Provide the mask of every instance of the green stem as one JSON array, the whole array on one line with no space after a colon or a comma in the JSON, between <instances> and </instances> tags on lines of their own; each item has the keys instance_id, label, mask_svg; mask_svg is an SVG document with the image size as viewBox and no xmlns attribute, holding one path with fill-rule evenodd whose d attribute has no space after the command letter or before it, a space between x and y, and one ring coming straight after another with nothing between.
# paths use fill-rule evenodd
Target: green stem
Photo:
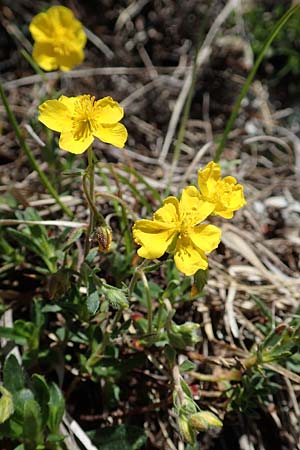
<instances>
[{"instance_id":1,"label":"green stem","mask_svg":"<svg viewBox=\"0 0 300 450\"><path fill-rule=\"evenodd\" d=\"M137 220L138 216L137 215L128 205L124 200L116 195L109 193L105 192L97 192L96 197L103 197L114 201L120 204L124 209L125 210L127 210L134 220Z\"/></svg>"},{"instance_id":2,"label":"green stem","mask_svg":"<svg viewBox=\"0 0 300 450\"><path fill-rule=\"evenodd\" d=\"M164 309L164 304L163 300L160 300L159 303L158 311L157 316L157 323L156 328L158 333L161 327L162 318L162 314Z\"/></svg>"},{"instance_id":3,"label":"green stem","mask_svg":"<svg viewBox=\"0 0 300 450\"><path fill-rule=\"evenodd\" d=\"M135 220L137 219L136 214L134 213L123 199L113 194L109 193L97 193L96 196L97 197L101 196L112 200L115 210L119 213L118 202L121 207L121 231L124 237L124 240L126 252L127 255L131 255L133 250L133 246L131 229L126 211L126 209ZM103 174L101 173L101 174L103 178Z\"/></svg>"},{"instance_id":4,"label":"green stem","mask_svg":"<svg viewBox=\"0 0 300 450\"><path fill-rule=\"evenodd\" d=\"M134 290L134 288L137 282L138 278L140 278L144 286L145 292L146 294L147 306L148 334L151 334L153 329L152 306L150 291L147 279L144 272L144 267L148 262L145 258L140 265L136 268L128 287L128 300L130 301L131 298Z\"/></svg>"},{"instance_id":5,"label":"green stem","mask_svg":"<svg viewBox=\"0 0 300 450\"><path fill-rule=\"evenodd\" d=\"M90 213L89 218L89 223L86 236L85 243L85 249L84 253L86 257L89 253L90 247L90 237L94 229L96 222L98 226L99 225L106 225L105 220L103 216L97 209L95 205L95 181L94 183L95 175L95 169L94 156L93 151L91 145L88 149L88 166L86 172L83 177L83 188L88 204Z\"/></svg>"},{"instance_id":6,"label":"green stem","mask_svg":"<svg viewBox=\"0 0 300 450\"><path fill-rule=\"evenodd\" d=\"M88 367L92 367L104 356L107 345L109 343L111 334L116 326L121 317L123 312L123 308L120 308L116 313L110 327L110 331L107 330L107 326L103 334L103 338L101 343L97 346L95 351L89 358L87 362Z\"/></svg>"},{"instance_id":7,"label":"green stem","mask_svg":"<svg viewBox=\"0 0 300 450\"><path fill-rule=\"evenodd\" d=\"M232 112L227 122L221 141L218 146L216 152L214 160L216 162L218 162L222 153L229 134L236 119L238 114L241 103L248 91L255 75L266 53L273 41L277 36L280 31L286 23L290 18L296 11L300 6L298 3L289 9L279 20L275 25L270 35L265 42L261 51L252 69L249 74L241 91L236 101Z\"/></svg>"},{"instance_id":8,"label":"green stem","mask_svg":"<svg viewBox=\"0 0 300 450\"><path fill-rule=\"evenodd\" d=\"M129 302L131 298L137 281L139 277L139 270L143 268L147 261L146 259L143 259L140 265L136 267L136 268L133 274L130 282L128 288L128 300Z\"/></svg>"},{"instance_id":9,"label":"green stem","mask_svg":"<svg viewBox=\"0 0 300 450\"><path fill-rule=\"evenodd\" d=\"M153 328L152 321L152 303L150 293L149 285L146 277L143 271L141 270L138 272L145 289L147 304L147 320L148 322L147 333L151 335L152 333Z\"/></svg>"},{"instance_id":10,"label":"green stem","mask_svg":"<svg viewBox=\"0 0 300 450\"><path fill-rule=\"evenodd\" d=\"M41 169L30 148L25 141L23 137L15 116L10 107L6 96L3 89L1 82L0 83L0 95L5 109L9 120L15 132L17 138L21 147L26 155L32 167L37 173L39 175L40 179L44 186L60 206L65 213L71 218L73 217L72 211L63 204L57 192L50 182L47 177Z\"/></svg>"},{"instance_id":11,"label":"green stem","mask_svg":"<svg viewBox=\"0 0 300 450\"><path fill-rule=\"evenodd\" d=\"M94 177L95 179L95 174L94 157L92 147L90 146L87 153L88 155L88 163L89 183L89 191L91 202L91 204L95 205L95 194L94 190L95 182ZM91 209L90 214L90 221L93 229L94 219L94 213L93 209Z\"/></svg>"},{"instance_id":12,"label":"green stem","mask_svg":"<svg viewBox=\"0 0 300 450\"><path fill-rule=\"evenodd\" d=\"M20 52L21 54L31 66L38 75L40 75L43 81L44 82L48 81L47 80L45 72L43 71L33 59L31 55L24 49L21 49Z\"/></svg>"},{"instance_id":13,"label":"green stem","mask_svg":"<svg viewBox=\"0 0 300 450\"><path fill-rule=\"evenodd\" d=\"M119 308L121 309L118 309L114 317L113 321L111 325L111 332L113 332L115 328L117 325L117 324L121 317L123 312L123 308Z\"/></svg>"}]
</instances>

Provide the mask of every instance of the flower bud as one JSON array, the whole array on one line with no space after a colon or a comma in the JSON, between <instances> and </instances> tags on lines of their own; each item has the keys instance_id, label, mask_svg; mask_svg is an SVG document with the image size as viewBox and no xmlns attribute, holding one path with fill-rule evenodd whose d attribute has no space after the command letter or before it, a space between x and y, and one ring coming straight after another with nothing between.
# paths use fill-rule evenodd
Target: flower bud
<instances>
[{"instance_id":1,"label":"flower bud","mask_svg":"<svg viewBox=\"0 0 300 450\"><path fill-rule=\"evenodd\" d=\"M121 289L120 289L107 284L103 285L101 289L103 294L104 294L108 301L110 306L114 308L115 309L122 309L128 306L128 301L125 294Z\"/></svg>"},{"instance_id":2,"label":"flower bud","mask_svg":"<svg viewBox=\"0 0 300 450\"><path fill-rule=\"evenodd\" d=\"M201 431L206 430L210 428L219 428L223 426L222 422L216 415L209 411L201 411L191 415L189 418L189 425L194 429L198 431Z\"/></svg>"},{"instance_id":3,"label":"flower bud","mask_svg":"<svg viewBox=\"0 0 300 450\"><path fill-rule=\"evenodd\" d=\"M195 435L194 431L191 426L190 427L189 421L185 415L179 415L177 420L178 422L178 427L181 435L184 441L192 445L195 443Z\"/></svg>"},{"instance_id":4,"label":"flower bud","mask_svg":"<svg viewBox=\"0 0 300 450\"><path fill-rule=\"evenodd\" d=\"M99 247L99 251L105 252L109 251L112 241L112 232L110 227L106 225L101 225L97 230L96 234L97 236Z\"/></svg>"},{"instance_id":5,"label":"flower bud","mask_svg":"<svg viewBox=\"0 0 300 450\"><path fill-rule=\"evenodd\" d=\"M180 349L184 349L188 346L192 346L199 342L200 339L196 331L199 329L199 324L191 322L186 322L182 325L178 325L172 322L170 327L168 331L168 335L170 343L175 347Z\"/></svg>"}]
</instances>

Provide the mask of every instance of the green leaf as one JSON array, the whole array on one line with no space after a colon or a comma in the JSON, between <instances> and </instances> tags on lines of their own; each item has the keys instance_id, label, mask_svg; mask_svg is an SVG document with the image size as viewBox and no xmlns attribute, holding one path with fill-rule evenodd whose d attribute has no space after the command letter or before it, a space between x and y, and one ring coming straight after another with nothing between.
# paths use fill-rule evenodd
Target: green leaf
<instances>
[{"instance_id":1,"label":"green leaf","mask_svg":"<svg viewBox=\"0 0 300 450\"><path fill-rule=\"evenodd\" d=\"M30 442L37 444L41 444L43 441L42 429L41 420L41 411L39 405L34 399L30 399L25 402L24 407L24 420L23 435L24 439L26 439Z\"/></svg>"},{"instance_id":2,"label":"green leaf","mask_svg":"<svg viewBox=\"0 0 300 450\"><path fill-rule=\"evenodd\" d=\"M60 312L62 309L59 305L55 304L49 304L47 305L46 305L41 309L42 313L53 313Z\"/></svg>"},{"instance_id":3,"label":"green leaf","mask_svg":"<svg viewBox=\"0 0 300 450\"><path fill-rule=\"evenodd\" d=\"M192 445L191 444L187 444L186 448L184 449L187 450L199 450L199 446L197 442L196 444Z\"/></svg>"},{"instance_id":4,"label":"green leaf","mask_svg":"<svg viewBox=\"0 0 300 450\"><path fill-rule=\"evenodd\" d=\"M38 374L34 374L32 377L33 386L33 390L35 398L39 404L39 405L41 409L41 416L42 424L45 425L47 421L49 412L49 407L48 402L49 404L50 395L48 386L44 377Z\"/></svg>"},{"instance_id":5,"label":"green leaf","mask_svg":"<svg viewBox=\"0 0 300 450\"><path fill-rule=\"evenodd\" d=\"M24 386L24 376L23 371L16 358L12 353L6 360L4 364L3 375L3 383L5 387L13 394L17 391L22 389Z\"/></svg>"},{"instance_id":6,"label":"green leaf","mask_svg":"<svg viewBox=\"0 0 300 450\"><path fill-rule=\"evenodd\" d=\"M182 379L181 380L181 386L183 390L187 397L191 399L192 401L193 399L193 397L189 387L186 382Z\"/></svg>"},{"instance_id":7,"label":"green leaf","mask_svg":"<svg viewBox=\"0 0 300 450\"><path fill-rule=\"evenodd\" d=\"M133 426L118 425L114 427L102 429L88 433L91 438L96 445L103 450L137 450L141 448L147 441L147 437L143 429Z\"/></svg>"},{"instance_id":8,"label":"green leaf","mask_svg":"<svg viewBox=\"0 0 300 450\"><path fill-rule=\"evenodd\" d=\"M65 438L65 436L57 434L48 434L47 438L47 442L52 443L57 443L62 442Z\"/></svg>"},{"instance_id":9,"label":"green leaf","mask_svg":"<svg viewBox=\"0 0 300 450\"><path fill-rule=\"evenodd\" d=\"M99 307L100 302L99 301L99 295L97 291L97 289L87 296L87 306L88 312L92 315L94 315L97 311Z\"/></svg>"},{"instance_id":10,"label":"green leaf","mask_svg":"<svg viewBox=\"0 0 300 450\"><path fill-rule=\"evenodd\" d=\"M189 371L195 370L196 366L195 364L188 360L186 360L181 364L179 365L180 373L190 372Z\"/></svg>"},{"instance_id":11,"label":"green leaf","mask_svg":"<svg viewBox=\"0 0 300 450\"><path fill-rule=\"evenodd\" d=\"M194 278L194 285L197 291L197 294L200 294L203 290L207 282L208 274L208 270L204 270L200 269L195 273Z\"/></svg>"},{"instance_id":12,"label":"green leaf","mask_svg":"<svg viewBox=\"0 0 300 450\"><path fill-rule=\"evenodd\" d=\"M23 232L16 230L12 228L8 228L7 231L21 246L25 246L27 248L37 255L41 256L42 258L43 254L41 250L34 240L33 240L31 236L29 236Z\"/></svg>"},{"instance_id":13,"label":"green leaf","mask_svg":"<svg viewBox=\"0 0 300 450\"><path fill-rule=\"evenodd\" d=\"M24 405L27 400L34 400L34 396L32 391L30 389L24 388L20 390L19 390L13 394L14 404L16 416L21 419L23 418L24 409Z\"/></svg>"},{"instance_id":14,"label":"green leaf","mask_svg":"<svg viewBox=\"0 0 300 450\"><path fill-rule=\"evenodd\" d=\"M48 286L49 296L51 300L54 300L59 299L65 295L70 288L71 286L71 278L72 272L70 269L64 268L50 275L48 282Z\"/></svg>"},{"instance_id":15,"label":"green leaf","mask_svg":"<svg viewBox=\"0 0 300 450\"><path fill-rule=\"evenodd\" d=\"M14 328L0 327L0 337L2 337L8 340L14 341L17 345L22 345L22 346L27 344L27 339L22 336L19 335Z\"/></svg>"},{"instance_id":16,"label":"green leaf","mask_svg":"<svg viewBox=\"0 0 300 450\"><path fill-rule=\"evenodd\" d=\"M83 232L83 228L79 228L71 231L68 238L64 244L63 243L62 250L64 250L64 251L71 247L73 243L75 243L81 236Z\"/></svg>"},{"instance_id":17,"label":"green leaf","mask_svg":"<svg viewBox=\"0 0 300 450\"><path fill-rule=\"evenodd\" d=\"M13 399L11 393L6 389L2 386L0 386L0 423L4 422L13 414L14 410Z\"/></svg>"},{"instance_id":18,"label":"green leaf","mask_svg":"<svg viewBox=\"0 0 300 450\"><path fill-rule=\"evenodd\" d=\"M58 434L59 425L62 419L65 409L65 402L62 393L59 388L55 383L51 383L49 391L50 396L49 401L49 415L47 424L52 434Z\"/></svg>"},{"instance_id":19,"label":"green leaf","mask_svg":"<svg viewBox=\"0 0 300 450\"><path fill-rule=\"evenodd\" d=\"M176 353L174 349L168 344L167 344L164 349L164 352L166 356L170 367L173 367L175 363L176 359Z\"/></svg>"},{"instance_id":20,"label":"green leaf","mask_svg":"<svg viewBox=\"0 0 300 450\"><path fill-rule=\"evenodd\" d=\"M103 294L104 294L108 301L110 306L116 309L124 308L128 306L128 301L126 296L122 289L116 288L107 284L106 284L101 287L101 289Z\"/></svg>"}]
</instances>

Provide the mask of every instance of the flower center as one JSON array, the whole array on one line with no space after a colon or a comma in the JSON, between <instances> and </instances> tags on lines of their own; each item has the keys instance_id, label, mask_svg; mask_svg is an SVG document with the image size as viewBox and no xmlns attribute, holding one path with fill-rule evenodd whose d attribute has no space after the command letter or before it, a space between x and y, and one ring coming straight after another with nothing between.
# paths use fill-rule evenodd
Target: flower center
<instances>
[{"instance_id":1,"label":"flower center","mask_svg":"<svg viewBox=\"0 0 300 450\"><path fill-rule=\"evenodd\" d=\"M75 38L74 33L67 28L61 27L53 26L51 32L50 37L55 54L61 56L65 56L69 54L73 44Z\"/></svg>"},{"instance_id":2,"label":"flower center","mask_svg":"<svg viewBox=\"0 0 300 450\"><path fill-rule=\"evenodd\" d=\"M97 128L97 111L94 105L95 101L95 97L91 97L90 95L81 95L77 100L75 104L72 119L72 132L75 140L85 139L92 134Z\"/></svg>"},{"instance_id":3,"label":"flower center","mask_svg":"<svg viewBox=\"0 0 300 450\"><path fill-rule=\"evenodd\" d=\"M232 192L232 185L222 180L220 180L217 184L215 190L210 197L211 201L216 202L214 203L219 203L219 202L225 205L230 201L230 199Z\"/></svg>"},{"instance_id":4,"label":"flower center","mask_svg":"<svg viewBox=\"0 0 300 450\"><path fill-rule=\"evenodd\" d=\"M185 212L184 217L182 220L180 227L180 236L183 238L188 238L194 225L196 225L196 220L195 215L192 210L188 212Z\"/></svg>"}]
</instances>

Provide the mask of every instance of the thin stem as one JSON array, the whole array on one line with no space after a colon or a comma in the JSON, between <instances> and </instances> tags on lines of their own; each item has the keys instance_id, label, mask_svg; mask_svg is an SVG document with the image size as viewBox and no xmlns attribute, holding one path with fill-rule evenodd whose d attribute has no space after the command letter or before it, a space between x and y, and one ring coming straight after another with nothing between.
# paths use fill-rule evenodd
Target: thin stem
<instances>
[{"instance_id":1,"label":"thin stem","mask_svg":"<svg viewBox=\"0 0 300 450\"><path fill-rule=\"evenodd\" d=\"M95 203L95 194L94 190L95 182L95 174L94 157L92 148L91 145L88 149L88 163L89 183L89 193L91 201L91 204L94 205ZM94 213L93 208L91 208L90 213L90 221L91 227L93 230L94 220Z\"/></svg>"},{"instance_id":2,"label":"thin stem","mask_svg":"<svg viewBox=\"0 0 300 450\"><path fill-rule=\"evenodd\" d=\"M179 367L176 363L173 367L172 372L174 386L174 390L177 392L180 405L181 406L184 404L185 400L185 395L181 385L181 377L179 369Z\"/></svg>"},{"instance_id":3,"label":"thin stem","mask_svg":"<svg viewBox=\"0 0 300 450\"><path fill-rule=\"evenodd\" d=\"M147 332L148 334L152 334L153 327L152 322L152 303L150 293L149 285L146 277L143 271L142 270L138 270L140 271L138 272L144 286L145 291L146 295L147 305L147 319L148 323Z\"/></svg>"},{"instance_id":4,"label":"thin stem","mask_svg":"<svg viewBox=\"0 0 300 450\"><path fill-rule=\"evenodd\" d=\"M214 160L216 162L218 162L223 151L229 134L236 119L238 114L241 103L248 91L255 75L266 53L273 41L277 36L280 31L293 14L295 13L300 6L298 3L289 9L275 25L272 32L265 42L261 51L251 71L250 72L236 101L232 112L227 122L221 141L218 146L216 152Z\"/></svg>"},{"instance_id":5,"label":"thin stem","mask_svg":"<svg viewBox=\"0 0 300 450\"><path fill-rule=\"evenodd\" d=\"M123 308L120 308L116 313L113 320L109 331L106 326L106 328L103 334L103 338L102 341L97 347L95 351L89 358L87 362L88 367L93 367L104 355L108 342L109 344L111 334L114 330L123 313Z\"/></svg>"},{"instance_id":6,"label":"thin stem","mask_svg":"<svg viewBox=\"0 0 300 450\"><path fill-rule=\"evenodd\" d=\"M140 265L136 268L128 287L128 300L130 301L136 284L138 279L139 278L140 278L144 286L145 291L146 295L147 305L147 316L148 324L147 333L151 335L152 334L153 326L152 303L150 293L149 285L146 276L144 272L144 267L148 262L145 258Z\"/></svg>"},{"instance_id":7,"label":"thin stem","mask_svg":"<svg viewBox=\"0 0 300 450\"><path fill-rule=\"evenodd\" d=\"M127 210L133 218L135 220L136 220L138 216L137 215L128 205L124 200L116 195L109 193L105 192L97 192L96 195L96 197L103 197L117 202L125 209L123 210Z\"/></svg>"},{"instance_id":8,"label":"thin stem","mask_svg":"<svg viewBox=\"0 0 300 450\"><path fill-rule=\"evenodd\" d=\"M94 218L97 219L97 223L101 224L105 224L105 220L101 213L98 211L94 203L93 202L92 197L90 196L88 179L89 177L88 173L85 173L83 176L83 188L89 207L93 212Z\"/></svg>"},{"instance_id":9,"label":"thin stem","mask_svg":"<svg viewBox=\"0 0 300 450\"><path fill-rule=\"evenodd\" d=\"M38 75L40 75L43 81L44 82L48 81L47 80L45 72L43 71L33 59L31 55L24 49L21 49L20 53L22 54L22 55L31 66Z\"/></svg>"},{"instance_id":10,"label":"thin stem","mask_svg":"<svg viewBox=\"0 0 300 450\"><path fill-rule=\"evenodd\" d=\"M95 222L98 225L106 225L105 220L103 216L97 209L95 205L95 170L94 155L91 145L88 149L88 166L86 172L83 177L83 188L89 207L89 223L86 236L85 243L85 251L84 249L85 258L88 254L90 249L90 238L95 226Z\"/></svg>"},{"instance_id":11,"label":"thin stem","mask_svg":"<svg viewBox=\"0 0 300 450\"><path fill-rule=\"evenodd\" d=\"M114 317L113 321L111 325L111 331L113 332L115 328L117 325L117 324L121 317L123 312L123 308L119 308L121 309L118 309Z\"/></svg>"},{"instance_id":12,"label":"thin stem","mask_svg":"<svg viewBox=\"0 0 300 450\"><path fill-rule=\"evenodd\" d=\"M144 259L139 266L137 266L133 274L130 282L128 288L128 300L129 302L131 298L137 281L139 277L139 270L143 268L148 260Z\"/></svg>"},{"instance_id":13,"label":"thin stem","mask_svg":"<svg viewBox=\"0 0 300 450\"><path fill-rule=\"evenodd\" d=\"M158 333L161 327L162 318L162 314L164 309L164 302L162 301L160 301L159 304L157 316L157 322L156 329L157 327L157 331Z\"/></svg>"},{"instance_id":14,"label":"thin stem","mask_svg":"<svg viewBox=\"0 0 300 450\"><path fill-rule=\"evenodd\" d=\"M73 213L60 199L59 195L48 179L47 177L41 169L30 148L25 141L23 137L15 116L10 107L6 96L3 89L1 82L0 83L0 95L5 109L9 120L13 128L20 145L27 157L32 167L37 173L39 175L40 179L44 186L60 206L65 213L71 218L73 217Z\"/></svg>"}]
</instances>

